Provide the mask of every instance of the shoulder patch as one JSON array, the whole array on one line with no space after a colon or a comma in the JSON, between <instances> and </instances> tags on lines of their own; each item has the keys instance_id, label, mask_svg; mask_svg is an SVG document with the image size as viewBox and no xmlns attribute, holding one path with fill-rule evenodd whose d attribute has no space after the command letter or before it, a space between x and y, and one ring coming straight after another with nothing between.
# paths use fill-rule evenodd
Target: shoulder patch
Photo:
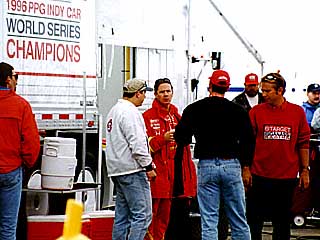
<instances>
[{"instance_id":1,"label":"shoulder patch","mask_svg":"<svg viewBox=\"0 0 320 240\"><path fill-rule=\"evenodd\" d=\"M108 132L111 132L112 128L112 119L110 119L107 124L106 128Z\"/></svg>"}]
</instances>

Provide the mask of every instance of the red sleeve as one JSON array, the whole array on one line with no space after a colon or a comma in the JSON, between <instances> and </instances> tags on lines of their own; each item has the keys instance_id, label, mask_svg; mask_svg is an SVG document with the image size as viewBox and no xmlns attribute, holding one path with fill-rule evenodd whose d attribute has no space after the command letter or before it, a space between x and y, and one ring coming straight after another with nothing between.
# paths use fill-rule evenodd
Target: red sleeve
<instances>
[{"instance_id":1,"label":"red sleeve","mask_svg":"<svg viewBox=\"0 0 320 240\"><path fill-rule=\"evenodd\" d=\"M160 150L161 150L161 149L165 144L166 146L166 140L165 142L164 137L162 134L161 136L157 136L149 137L149 141L150 149L151 152L156 152Z\"/></svg>"},{"instance_id":2,"label":"red sleeve","mask_svg":"<svg viewBox=\"0 0 320 240\"><path fill-rule=\"evenodd\" d=\"M40 148L40 141L37 127L31 108L29 104L27 104L24 109L24 113L22 118L21 131L21 156L25 165L28 167L32 167L36 161L38 157Z\"/></svg>"},{"instance_id":3,"label":"red sleeve","mask_svg":"<svg viewBox=\"0 0 320 240\"><path fill-rule=\"evenodd\" d=\"M143 116L147 131L147 132L149 143L151 153L159 151L165 144L166 146L166 142L162 133L161 135L161 126L159 122L159 127L160 135L156 135L155 131L152 127L151 125L151 121L152 111L148 110L143 114Z\"/></svg>"}]
</instances>

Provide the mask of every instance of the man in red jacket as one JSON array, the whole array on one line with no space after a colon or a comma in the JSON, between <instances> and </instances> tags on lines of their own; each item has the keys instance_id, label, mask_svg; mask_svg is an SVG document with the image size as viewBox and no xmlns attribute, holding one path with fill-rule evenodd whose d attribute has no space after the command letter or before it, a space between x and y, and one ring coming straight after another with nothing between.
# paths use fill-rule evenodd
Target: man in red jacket
<instances>
[{"instance_id":1,"label":"man in red jacket","mask_svg":"<svg viewBox=\"0 0 320 240\"><path fill-rule=\"evenodd\" d=\"M298 185L306 189L309 185L309 144L310 132L304 111L300 106L288 102L283 96L286 87L286 83L283 77L278 73L269 73L261 79L261 89L265 102L255 106L249 112L252 125L256 137L255 154L250 170L247 166L243 171L243 180L248 189L247 196L247 218L251 233L251 240L262 240L262 233L263 223L266 218L272 221L273 229L273 240L290 240L290 210L292 198L297 181L298 171L300 176Z\"/></svg>"},{"instance_id":2,"label":"man in red jacket","mask_svg":"<svg viewBox=\"0 0 320 240\"><path fill-rule=\"evenodd\" d=\"M168 78L157 79L154 86L154 92L155 98L151 108L146 111L143 115L145 122L149 139L149 143L153 160L156 166L157 178L150 182L151 186L153 214L152 222L145 239L163 240L169 223L170 215L170 209L176 212L180 212L175 217L177 221L186 221L188 214L187 207L190 202L190 198L196 196L196 175L194 163L192 162L190 150L189 146L181 148L182 165L177 158L176 153L177 146L174 140L174 129L181 117L176 107L171 102L173 94L172 84ZM182 232L175 228L176 232L180 236L174 239L183 239ZM185 209L182 213L178 208ZM186 225L182 231L186 232Z\"/></svg>"},{"instance_id":3,"label":"man in red jacket","mask_svg":"<svg viewBox=\"0 0 320 240\"><path fill-rule=\"evenodd\" d=\"M38 157L40 146L40 142L37 128L30 104L24 99L16 94L11 83L17 79L17 75L11 65L1 62L0 65L0 239L8 239L12 240L16 239L16 234L17 220L20 202L22 187L22 165L30 167L34 164Z\"/></svg>"}]
</instances>

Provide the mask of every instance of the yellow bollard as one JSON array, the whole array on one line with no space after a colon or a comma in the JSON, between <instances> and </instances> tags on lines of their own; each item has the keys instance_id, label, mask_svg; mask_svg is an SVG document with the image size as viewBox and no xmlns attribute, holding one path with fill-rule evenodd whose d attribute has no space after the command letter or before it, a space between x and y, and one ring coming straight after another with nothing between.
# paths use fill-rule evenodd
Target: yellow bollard
<instances>
[{"instance_id":1,"label":"yellow bollard","mask_svg":"<svg viewBox=\"0 0 320 240\"><path fill-rule=\"evenodd\" d=\"M89 240L89 238L82 234L81 233L82 222L81 221L83 209L83 204L73 199L69 199L67 202L66 211L66 218L64 223L63 234L62 236L57 239L58 240Z\"/></svg>"}]
</instances>

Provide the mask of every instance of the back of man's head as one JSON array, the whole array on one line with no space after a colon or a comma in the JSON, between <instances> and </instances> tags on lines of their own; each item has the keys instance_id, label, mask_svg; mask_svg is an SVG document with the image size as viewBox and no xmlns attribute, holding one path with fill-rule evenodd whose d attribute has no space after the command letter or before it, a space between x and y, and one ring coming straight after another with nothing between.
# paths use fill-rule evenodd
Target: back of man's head
<instances>
[{"instance_id":1,"label":"back of man's head","mask_svg":"<svg viewBox=\"0 0 320 240\"><path fill-rule=\"evenodd\" d=\"M230 84L230 78L229 73L223 70L215 70L209 78L210 79L209 86L212 92L216 92L222 94L223 94L228 91Z\"/></svg>"},{"instance_id":2,"label":"back of man's head","mask_svg":"<svg viewBox=\"0 0 320 240\"><path fill-rule=\"evenodd\" d=\"M12 72L14 68L11 65L4 62L1 62L0 65L0 86L5 87L7 86L7 80L8 76L12 77L13 72Z\"/></svg>"}]
</instances>

